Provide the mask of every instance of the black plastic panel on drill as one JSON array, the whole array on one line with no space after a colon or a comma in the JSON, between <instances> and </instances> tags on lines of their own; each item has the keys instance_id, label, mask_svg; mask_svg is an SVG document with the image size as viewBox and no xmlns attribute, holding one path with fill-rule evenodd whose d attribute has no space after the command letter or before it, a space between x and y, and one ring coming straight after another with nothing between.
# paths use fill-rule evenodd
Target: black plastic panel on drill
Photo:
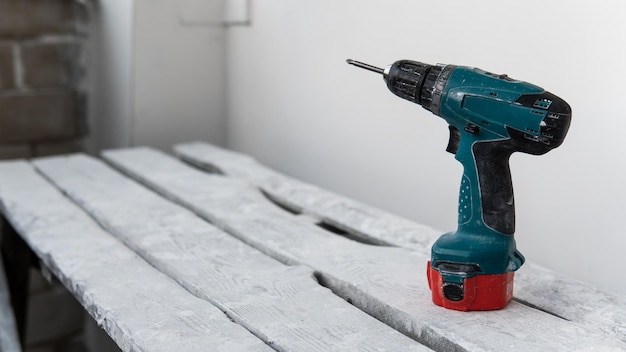
<instances>
[{"instance_id":1,"label":"black plastic panel on drill","mask_svg":"<svg viewBox=\"0 0 626 352\"><path fill-rule=\"evenodd\" d=\"M486 225L492 229L504 234L514 234L515 230L515 217L514 196L511 176L509 164L509 159L512 153L516 151L516 142L512 139L506 139L504 140L477 142L474 144L472 149L476 165L480 187L483 220Z\"/></svg>"},{"instance_id":2,"label":"black plastic panel on drill","mask_svg":"<svg viewBox=\"0 0 626 352\"><path fill-rule=\"evenodd\" d=\"M542 125L539 137L530 136L523 132L512 129L508 131L511 138L517 142L515 150L535 155L541 155L561 145L568 131L571 120L571 107L564 100L549 92L545 92L537 94L523 94L514 102L523 106L546 111L546 116L542 121ZM547 107L538 104L538 102L550 102ZM530 144L529 140L536 142Z\"/></svg>"},{"instance_id":3,"label":"black plastic panel on drill","mask_svg":"<svg viewBox=\"0 0 626 352\"><path fill-rule=\"evenodd\" d=\"M398 96L418 104L421 104L420 97L425 78L432 66L424 63L408 60L398 60L391 66L387 75L387 85L389 90Z\"/></svg>"},{"instance_id":4,"label":"black plastic panel on drill","mask_svg":"<svg viewBox=\"0 0 626 352\"><path fill-rule=\"evenodd\" d=\"M533 136L521 131L507 127L510 139L475 143L472 150L475 158L481 194L483 219L486 225L495 230L504 234L513 234L515 230L515 214L513 190L510 172L509 159L513 152L522 152L534 155L541 155L557 147L562 143L569 128L571 117L571 108L564 100L548 92L537 94L526 94L519 97L515 103L528 107L546 111L546 115L542 122L539 137ZM540 106L538 102L550 102Z\"/></svg>"}]
</instances>

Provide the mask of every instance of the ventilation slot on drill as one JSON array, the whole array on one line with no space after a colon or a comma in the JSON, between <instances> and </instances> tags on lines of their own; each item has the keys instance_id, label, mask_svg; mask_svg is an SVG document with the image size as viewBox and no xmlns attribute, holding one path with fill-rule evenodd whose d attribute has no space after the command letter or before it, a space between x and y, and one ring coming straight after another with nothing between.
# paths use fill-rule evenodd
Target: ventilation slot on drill
<instances>
[{"instance_id":1,"label":"ventilation slot on drill","mask_svg":"<svg viewBox=\"0 0 626 352\"><path fill-rule=\"evenodd\" d=\"M462 300L464 296L463 285L453 283L443 284L443 293L446 298L452 301L458 301Z\"/></svg>"},{"instance_id":2,"label":"ventilation slot on drill","mask_svg":"<svg viewBox=\"0 0 626 352\"><path fill-rule=\"evenodd\" d=\"M552 103L552 101L548 99L538 99L534 102L533 106L538 108L545 109L547 110L550 106Z\"/></svg>"}]
</instances>

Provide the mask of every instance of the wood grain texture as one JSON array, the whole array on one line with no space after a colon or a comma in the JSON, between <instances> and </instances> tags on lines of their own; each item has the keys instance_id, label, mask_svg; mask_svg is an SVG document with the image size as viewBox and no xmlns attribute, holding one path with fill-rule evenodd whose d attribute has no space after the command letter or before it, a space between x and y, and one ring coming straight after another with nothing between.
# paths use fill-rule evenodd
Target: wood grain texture
<instances>
[{"instance_id":1,"label":"wood grain texture","mask_svg":"<svg viewBox=\"0 0 626 352\"><path fill-rule=\"evenodd\" d=\"M431 245L441 233L429 227L412 222L381 210L297 180L266 167L247 155L227 150L202 142L175 145L174 151L182 159L208 171L223 174L235 178L244 179L263 190L270 199L295 212L306 213L316 217L321 221L348 232L355 237L365 242L376 244L409 247L428 254Z\"/></svg>"},{"instance_id":2,"label":"wood grain texture","mask_svg":"<svg viewBox=\"0 0 626 352\"><path fill-rule=\"evenodd\" d=\"M14 317L10 304L9 290L7 284L1 254L0 256L0 351L5 352L17 352L21 351Z\"/></svg>"},{"instance_id":3,"label":"wood grain texture","mask_svg":"<svg viewBox=\"0 0 626 352\"><path fill-rule=\"evenodd\" d=\"M321 221L331 224L355 236L363 238L375 243L371 238L378 238L380 242L402 247L415 249L429 256L431 244L442 232L400 218L281 174L260 164L255 160L247 155L230 151L202 142L179 144L173 149L180 158L208 171L221 173L236 178L247 180L259 188L271 198L286 207L315 216ZM569 320L597 327L608 335L626 341L626 300L623 296L596 289L591 285L547 269L528 261L515 275L515 299Z\"/></svg>"},{"instance_id":4,"label":"wood grain texture","mask_svg":"<svg viewBox=\"0 0 626 352\"><path fill-rule=\"evenodd\" d=\"M136 254L100 228L94 221L47 182L26 162L1 162L0 167L0 209L13 226L22 236L45 265L75 296L103 329L109 334L122 350L127 352L144 351L197 351L209 349L219 351L267 351L272 349L225 316L219 309L187 292L175 282L155 269Z\"/></svg>"},{"instance_id":5,"label":"wood grain texture","mask_svg":"<svg viewBox=\"0 0 626 352\"><path fill-rule=\"evenodd\" d=\"M34 165L58 187L96 219L99 224L119 238L158 269L172 277L193 294L214 304L236 322L246 328L275 349L283 351L424 351L429 349L364 313L316 282L313 271L307 266L287 266L238 240L208 223L188 210L169 201L122 175L96 159L82 155L35 160ZM215 199L223 202L223 212L255 210L226 199ZM245 182L233 180L234 187L248 187Z\"/></svg>"},{"instance_id":6,"label":"wood grain texture","mask_svg":"<svg viewBox=\"0 0 626 352\"><path fill-rule=\"evenodd\" d=\"M162 194L184 205L235 236L283 262L307 264L317 271L318 278L336 293L382 321L436 350L447 351L495 351L512 350L535 351L580 351L601 348L605 350L620 350L626 348L623 341L608 337L596 329L568 321L515 302L502 311L468 313L446 310L432 304L424 273L428 257L422 252L404 248L367 245L338 236L273 205L256 189L237 180L214 174L206 174L162 153L145 148L104 152L104 158L116 167Z\"/></svg>"}]
</instances>

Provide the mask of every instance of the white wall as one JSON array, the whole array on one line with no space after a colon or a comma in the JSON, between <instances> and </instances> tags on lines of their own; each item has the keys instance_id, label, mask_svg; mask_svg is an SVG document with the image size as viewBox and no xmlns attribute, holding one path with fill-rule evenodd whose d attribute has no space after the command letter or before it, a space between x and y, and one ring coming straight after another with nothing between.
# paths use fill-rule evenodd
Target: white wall
<instances>
[{"instance_id":1,"label":"white wall","mask_svg":"<svg viewBox=\"0 0 626 352\"><path fill-rule=\"evenodd\" d=\"M206 140L216 144L224 144L226 139L225 81L225 63L224 28L221 22L223 11L218 0L135 0L134 93L134 144L155 146L168 151L174 143L192 140Z\"/></svg>"},{"instance_id":2,"label":"white wall","mask_svg":"<svg viewBox=\"0 0 626 352\"><path fill-rule=\"evenodd\" d=\"M217 144L224 144L226 139L225 80L225 51L222 0L102 0L97 2L92 15L94 26L92 64L93 92L90 96L90 126L91 132L88 142L90 151L95 152L102 149L138 145L147 145L167 150L176 142L201 139Z\"/></svg>"},{"instance_id":3,"label":"white wall","mask_svg":"<svg viewBox=\"0 0 626 352\"><path fill-rule=\"evenodd\" d=\"M626 206L626 148L622 143L626 126L625 94L626 56L622 42L626 27L622 17L626 6L620 1L544 1L505 2L496 0L474 1L357 0L267 1L252 1L251 27L235 27L228 30L228 134L230 147L252 154L265 163L292 175L425 224L445 230L456 229L456 206L461 167L445 150L449 131L443 121L419 107L389 93L380 76L345 64L346 57L381 66L406 58L434 64L438 62L480 67L537 84L567 100L573 108L573 122L565 144L542 157L517 154L511 160L516 199L518 247L530 260L626 294L622 257L626 242L621 222ZM416 273L421 273L421 264L416 262Z\"/></svg>"},{"instance_id":4,"label":"white wall","mask_svg":"<svg viewBox=\"0 0 626 352\"><path fill-rule=\"evenodd\" d=\"M88 98L89 120L89 135L87 139L87 147L89 151L94 152L100 149L130 145L132 140L132 113L133 93L132 89L133 35L133 2L126 0L89 1L91 9L90 14L91 37L89 43L89 54L87 59L89 66L88 78L90 89Z\"/></svg>"}]
</instances>

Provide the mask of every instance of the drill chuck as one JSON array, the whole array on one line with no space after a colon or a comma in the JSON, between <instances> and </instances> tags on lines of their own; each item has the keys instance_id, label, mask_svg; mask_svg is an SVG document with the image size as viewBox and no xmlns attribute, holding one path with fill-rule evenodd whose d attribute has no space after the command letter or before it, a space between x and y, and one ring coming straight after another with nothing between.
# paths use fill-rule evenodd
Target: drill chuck
<instances>
[{"instance_id":1,"label":"drill chuck","mask_svg":"<svg viewBox=\"0 0 626 352\"><path fill-rule=\"evenodd\" d=\"M388 67L385 71L384 78L390 91L402 98L415 103L422 105L422 90L427 77L433 66L419 62L404 60L400 60ZM425 99L428 100L427 86Z\"/></svg>"},{"instance_id":2,"label":"drill chuck","mask_svg":"<svg viewBox=\"0 0 626 352\"><path fill-rule=\"evenodd\" d=\"M389 90L396 95L402 98L420 105L424 108L439 116L439 107L444 88L449 75L455 67L454 65L432 65L420 62L408 60L400 60L396 62L384 69L380 68L354 60L348 59L348 63L374 72L382 74Z\"/></svg>"}]
</instances>

